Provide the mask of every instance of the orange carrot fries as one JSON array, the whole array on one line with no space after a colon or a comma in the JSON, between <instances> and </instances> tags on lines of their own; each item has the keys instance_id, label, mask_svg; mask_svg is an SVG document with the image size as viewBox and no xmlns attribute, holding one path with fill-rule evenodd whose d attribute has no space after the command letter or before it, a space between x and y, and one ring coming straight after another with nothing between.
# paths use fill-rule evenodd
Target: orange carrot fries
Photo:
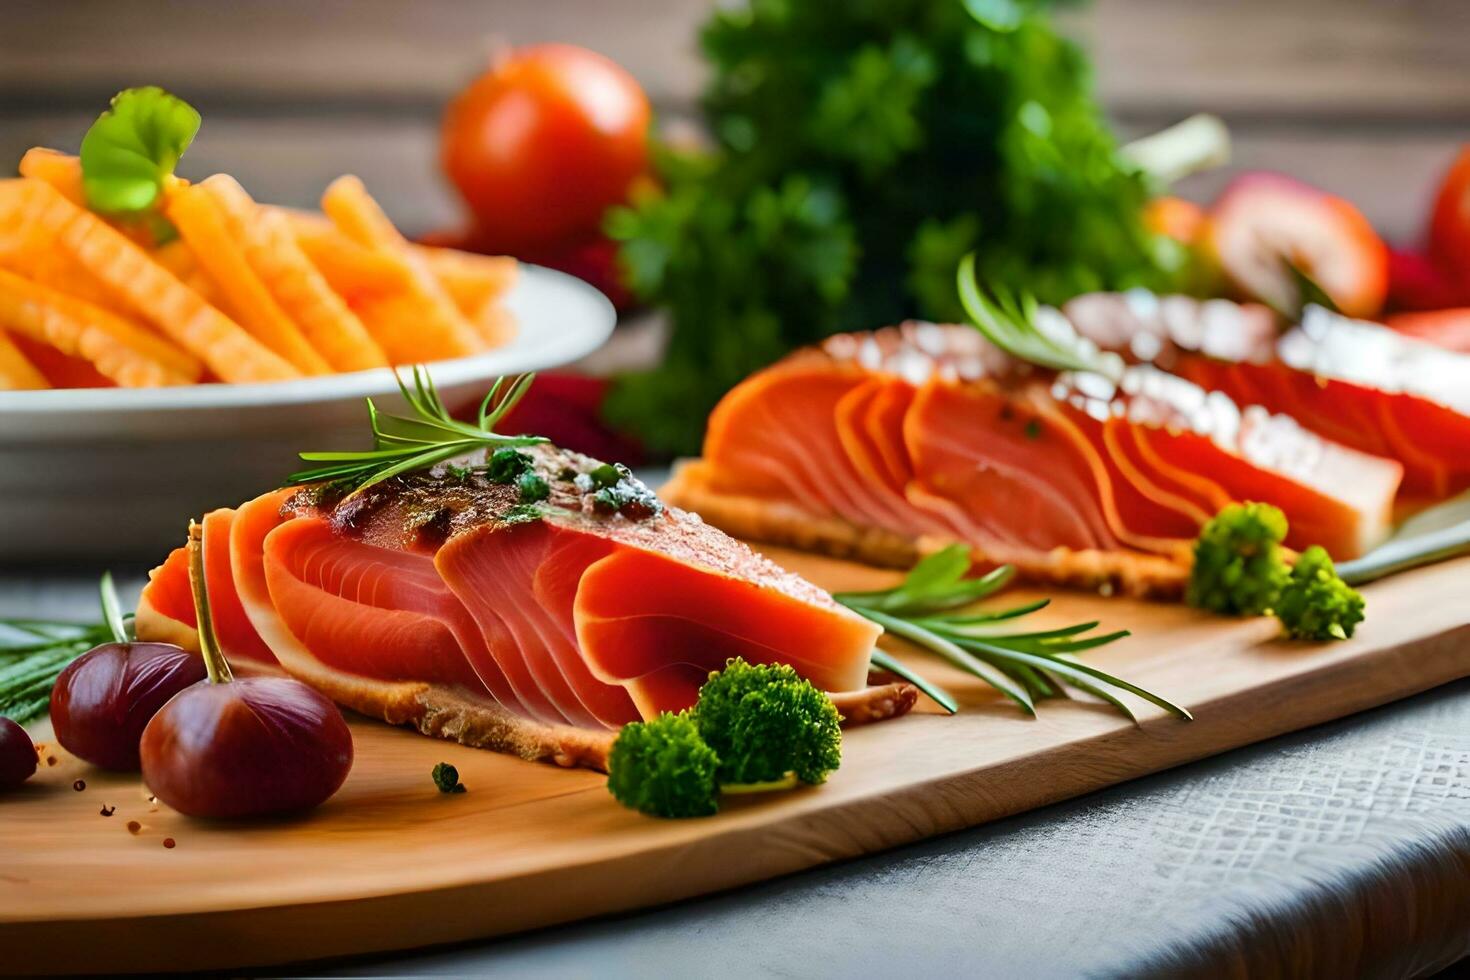
<instances>
[{"instance_id":1,"label":"orange carrot fries","mask_svg":"<svg viewBox=\"0 0 1470 980\"><path fill-rule=\"evenodd\" d=\"M172 172L200 124L193 108L158 88L121 92L84 138L79 156L37 147L22 156L18 178L0 180L0 390L112 385L128 387L273 381L470 355L503 345L515 335L515 320L504 303L518 270L514 260L419 246L406 241L356 177L343 177L327 188L320 213L259 205L235 179L222 173L192 185Z\"/></svg>"}]
</instances>

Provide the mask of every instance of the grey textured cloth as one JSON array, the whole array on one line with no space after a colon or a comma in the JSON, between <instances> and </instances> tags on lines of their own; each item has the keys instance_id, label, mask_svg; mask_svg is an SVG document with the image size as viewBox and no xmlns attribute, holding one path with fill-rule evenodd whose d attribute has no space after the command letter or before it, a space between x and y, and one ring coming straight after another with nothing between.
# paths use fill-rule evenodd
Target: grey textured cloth
<instances>
[{"instance_id":1,"label":"grey textured cloth","mask_svg":"<svg viewBox=\"0 0 1470 980\"><path fill-rule=\"evenodd\" d=\"M1470 954L1470 682L1461 682L1404 702L985 827L714 897L638 914L551 929L504 941L335 966L328 975L495 974L520 977L883 977L1398 977L1425 976Z\"/></svg>"}]
</instances>

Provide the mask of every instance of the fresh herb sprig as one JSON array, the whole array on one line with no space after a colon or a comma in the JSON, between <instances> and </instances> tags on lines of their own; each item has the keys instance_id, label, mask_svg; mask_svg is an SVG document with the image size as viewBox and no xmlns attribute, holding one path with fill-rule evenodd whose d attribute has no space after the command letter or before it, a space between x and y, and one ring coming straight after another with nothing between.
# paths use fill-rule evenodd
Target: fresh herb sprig
<instances>
[{"instance_id":1,"label":"fresh herb sprig","mask_svg":"<svg viewBox=\"0 0 1470 980\"><path fill-rule=\"evenodd\" d=\"M201 115L189 104L156 86L126 89L118 93L83 138L80 149L83 187L88 207L111 218L147 225L156 243L162 244L178 235L162 212L163 193L178 163L200 129Z\"/></svg>"},{"instance_id":2,"label":"fresh herb sprig","mask_svg":"<svg viewBox=\"0 0 1470 980\"><path fill-rule=\"evenodd\" d=\"M110 572L101 577L100 587L103 623L81 623L20 618L0 619L0 715L23 723L45 712L57 677L68 664L95 646L108 642L132 642L131 615L123 613Z\"/></svg>"},{"instance_id":3,"label":"fresh herb sprig","mask_svg":"<svg viewBox=\"0 0 1470 980\"><path fill-rule=\"evenodd\" d=\"M475 450L527 446L547 441L541 436L509 436L496 433L494 428L529 390L535 374L497 378L481 403L475 424L455 420L448 412L426 369L417 365L412 368L412 390L395 368L394 375L402 395L415 414L413 418L381 413L370 397L366 400L375 449L368 451L316 451L299 453L302 461L328 464L299 470L287 476L288 485L333 481L349 488L351 496L392 477L428 468Z\"/></svg>"},{"instance_id":4,"label":"fresh herb sprig","mask_svg":"<svg viewBox=\"0 0 1470 980\"><path fill-rule=\"evenodd\" d=\"M967 547L955 544L920 561L897 587L881 591L837 593L835 600L896 635L920 645L996 688L1032 716L1039 699L1068 696L1072 688L1108 703L1137 723L1135 712L1118 694L1128 692L1185 719L1192 719L1188 710L1125 680L1076 660L1075 654L1111 643L1130 634L1125 630L1088 636L1099 624L1095 620L1047 630L1017 631L1003 625L1045 607L1050 601L1043 599L997 609L976 609L975 604L1002 589L1015 576L1012 566L1003 566L977 578L966 578L971 563ZM951 713L958 710L956 699L887 652L875 651L873 664L909 681Z\"/></svg>"},{"instance_id":5,"label":"fresh herb sprig","mask_svg":"<svg viewBox=\"0 0 1470 980\"><path fill-rule=\"evenodd\" d=\"M962 258L957 271L957 287L962 306L973 324L993 344L1017 359L1042 367L1060 371L1076 371L1096 373L1116 381L1121 375L1125 363L1117 354L1102 351L1075 333L1044 332L1035 322L1038 306L1033 296L1027 293L1015 294L996 284L983 289L977 278L975 256L971 253Z\"/></svg>"}]
</instances>

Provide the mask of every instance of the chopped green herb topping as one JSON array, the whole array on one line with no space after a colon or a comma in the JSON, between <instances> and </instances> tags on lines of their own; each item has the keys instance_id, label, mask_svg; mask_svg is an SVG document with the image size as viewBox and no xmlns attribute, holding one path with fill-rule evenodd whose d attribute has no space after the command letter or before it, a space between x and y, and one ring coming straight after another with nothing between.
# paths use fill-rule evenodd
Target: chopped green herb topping
<instances>
[{"instance_id":1,"label":"chopped green herb topping","mask_svg":"<svg viewBox=\"0 0 1470 980\"><path fill-rule=\"evenodd\" d=\"M459 780L459 775L456 767L448 763L440 762L433 767L431 774L433 780L440 792L446 794L466 792L466 788Z\"/></svg>"},{"instance_id":2,"label":"chopped green herb topping","mask_svg":"<svg viewBox=\"0 0 1470 980\"><path fill-rule=\"evenodd\" d=\"M510 447L498 448L490 455L486 467L486 473L490 480L498 484L510 484L516 482L521 475L532 470L534 462L529 455Z\"/></svg>"},{"instance_id":3,"label":"chopped green herb topping","mask_svg":"<svg viewBox=\"0 0 1470 980\"><path fill-rule=\"evenodd\" d=\"M548 481L530 469L520 474L516 482L522 502L532 503L547 499L550 493L550 487Z\"/></svg>"},{"instance_id":4,"label":"chopped green herb topping","mask_svg":"<svg viewBox=\"0 0 1470 980\"><path fill-rule=\"evenodd\" d=\"M532 522L540 519L544 516L540 507L530 503L522 503L511 508L498 518L502 523L512 525Z\"/></svg>"},{"instance_id":5,"label":"chopped green herb topping","mask_svg":"<svg viewBox=\"0 0 1470 980\"><path fill-rule=\"evenodd\" d=\"M604 489L613 487L621 481L632 478L631 472L625 465L602 463L587 474L593 488Z\"/></svg>"},{"instance_id":6,"label":"chopped green herb topping","mask_svg":"<svg viewBox=\"0 0 1470 980\"><path fill-rule=\"evenodd\" d=\"M1276 604L1276 612L1288 636L1299 639L1316 640L1347 639L1353 635L1356 625L1364 620L1365 601L1363 596L1340 578L1328 553L1319 546L1311 546L1301 554L1281 592Z\"/></svg>"}]
</instances>

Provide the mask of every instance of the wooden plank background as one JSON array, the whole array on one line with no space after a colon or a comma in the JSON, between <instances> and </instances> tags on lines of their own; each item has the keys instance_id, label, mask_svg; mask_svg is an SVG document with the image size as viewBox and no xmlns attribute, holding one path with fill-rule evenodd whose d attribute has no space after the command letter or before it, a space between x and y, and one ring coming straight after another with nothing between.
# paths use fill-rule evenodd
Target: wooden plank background
<instances>
[{"instance_id":1,"label":"wooden plank background","mask_svg":"<svg viewBox=\"0 0 1470 980\"><path fill-rule=\"evenodd\" d=\"M712 0L315 0L243 0L226 4L160 0L8 0L0 45L0 158L8 162L33 143L73 146L108 94L125 85L156 82L183 92L203 110L207 125L185 167L190 174L229 169L264 199L309 205L329 178L347 170L362 174L404 226L418 231L455 220L456 206L437 174L435 136L441 104L481 65L496 42L571 41L602 50L637 74L665 117L688 113L702 75L694 36ZM1243 0L1192 3L1175 0L1100 0L1062 13L1065 29L1090 44L1105 104L1125 135L1149 132L1197 110L1215 111L1230 123L1238 151L1232 168L1189 180L1182 190L1206 199L1236 170L1262 167L1285 170L1354 199L1389 237L1406 241L1418 233L1432 182L1459 143L1470 140L1470 2L1458 0Z\"/></svg>"}]
</instances>

